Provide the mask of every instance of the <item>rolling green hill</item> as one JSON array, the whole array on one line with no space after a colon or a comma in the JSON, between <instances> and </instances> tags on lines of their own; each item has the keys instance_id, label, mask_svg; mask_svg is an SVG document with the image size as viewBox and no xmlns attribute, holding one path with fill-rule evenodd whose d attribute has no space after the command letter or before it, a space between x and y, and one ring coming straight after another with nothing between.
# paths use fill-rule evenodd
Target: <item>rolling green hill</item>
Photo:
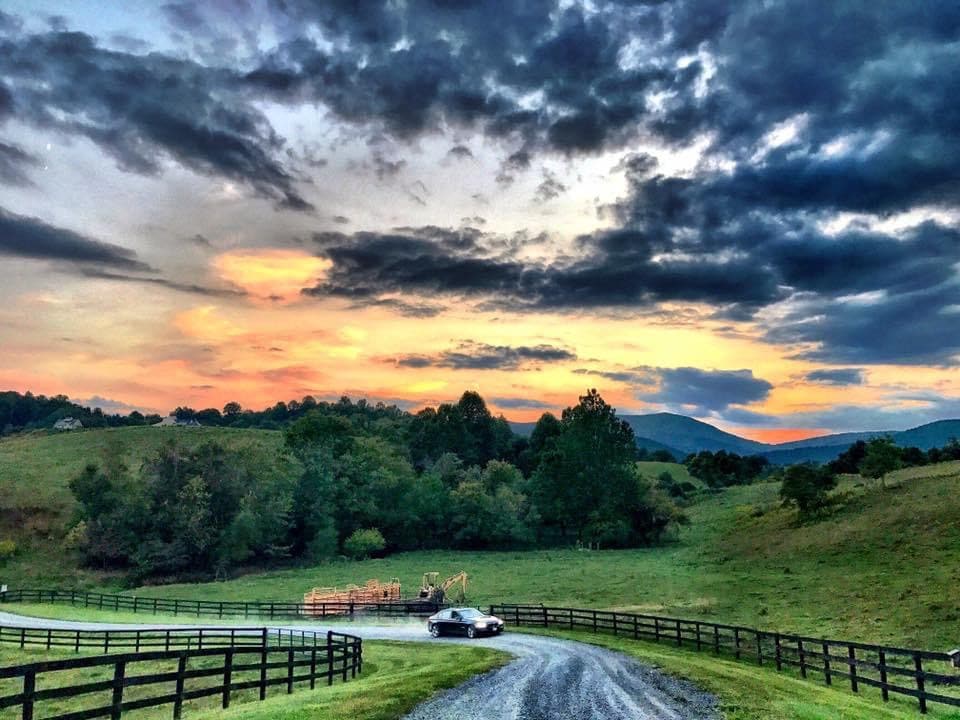
<instances>
[{"instance_id":1,"label":"rolling green hill","mask_svg":"<svg viewBox=\"0 0 960 720\"><path fill-rule=\"evenodd\" d=\"M686 510L692 522L668 545L649 549L601 551L545 550L522 552L417 552L357 563L344 562L247 574L226 582L143 588L137 594L226 599L297 600L308 587L400 577L409 592L418 587L421 574L432 569L448 575L462 569L471 574L470 599L478 603L519 601L633 609L683 616L700 616L764 627L944 649L960 645L955 589L960 583L960 462L902 470L890 476L885 489L847 478L836 492L840 504L831 517L798 527L794 513L779 506L776 483L731 488L716 495L707 495ZM67 479L111 442L121 443L133 460L176 434L193 442L216 437L231 443L261 442L279 446L278 432L129 428L62 435L37 434L0 441L0 481L2 485L0 538L13 536L23 547L19 556L0 570L6 584L118 588L118 579L76 570L60 549L60 537L71 510ZM684 472L681 466L647 463L648 474Z\"/></svg>"},{"instance_id":2,"label":"rolling green hill","mask_svg":"<svg viewBox=\"0 0 960 720\"><path fill-rule=\"evenodd\" d=\"M18 555L4 567L0 567L2 582L22 584L53 584L58 581L89 585L103 581L91 573L65 568L60 550L61 540L71 521L74 503L67 483L90 462L98 462L106 452L121 452L131 467L136 468L145 457L165 443L176 440L192 445L215 439L228 445L259 443L278 448L282 445L282 434L275 431L214 428L145 427L141 426L57 433L41 431L7 437L0 441L0 539L13 539L19 546Z\"/></svg>"}]
</instances>

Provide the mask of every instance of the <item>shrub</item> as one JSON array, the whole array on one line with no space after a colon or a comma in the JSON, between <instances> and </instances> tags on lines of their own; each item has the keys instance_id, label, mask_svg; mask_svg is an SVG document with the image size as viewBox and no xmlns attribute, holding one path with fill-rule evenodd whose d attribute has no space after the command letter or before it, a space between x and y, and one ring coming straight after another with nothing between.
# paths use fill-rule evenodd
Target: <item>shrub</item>
<instances>
[{"instance_id":1,"label":"shrub","mask_svg":"<svg viewBox=\"0 0 960 720\"><path fill-rule=\"evenodd\" d=\"M3 540L0 540L0 562L4 562L14 556L17 551L17 544L12 540L7 539Z\"/></svg>"},{"instance_id":2,"label":"shrub","mask_svg":"<svg viewBox=\"0 0 960 720\"><path fill-rule=\"evenodd\" d=\"M359 529L355 531L344 541L343 548L345 553L350 557L357 560L365 559L384 550L386 546L385 539L379 530L375 528Z\"/></svg>"},{"instance_id":3,"label":"shrub","mask_svg":"<svg viewBox=\"0 0 960 720\"><path fill-rule=\"evenodd\" d=\"M784 472L780 495L785 505L796 505L802 517L813 515L823 509L828 503L828 492L836 486L837 481L836 477L828 468L806 463L790 466Z\"/></svg>"}]
</instances>

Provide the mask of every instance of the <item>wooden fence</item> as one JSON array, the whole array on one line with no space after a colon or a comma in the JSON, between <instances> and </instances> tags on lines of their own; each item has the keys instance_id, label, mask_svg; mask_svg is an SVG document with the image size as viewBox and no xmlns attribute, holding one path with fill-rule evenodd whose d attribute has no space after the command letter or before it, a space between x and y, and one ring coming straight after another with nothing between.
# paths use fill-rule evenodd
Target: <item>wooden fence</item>
<instances>
[{"instance_id":1,"label":"wooden fence","mask_svg":"<svg viewBox=\"0 0 960 720\"><path fill-rule=\"evenodd\" d=\"M127 711L172 704L172 718L180 719L184 703L211 696L220 697L223 709L229 707L232 696L241 691L254 691L258 700L266 699L269 686L282 685L290 694L298 684L314 689L318 681L332 685L336 677L345 682L363 670L362 640L358 637L330 631L325 633L257 628L154 628L142 630L106 630L102 631L0 627L0 642L18 644L21 648L40 645L50 649L72 649L94 648L105 653L120 648L134 648L133 652L51 660L0 668L0 688L18 683L19 692L0 696L0 716L11 717L2 711L19 708L21 720L82 720L105 717L117 720ZM89 707L76 707L86 700L93 704Z\"/></svg>"},{"instance_id":2,"label":"wooden fence","mask_svg":"<svg viewBox=\"0 0 960 720\"><path fill-rule=\"evenodd\" d=\"M315 618L361 614L373 614L385 616L431 615L444 606L431 601L419 600L384 602L347 602L303 603L186 600L65 590L23 589L0 593L0 603L51 603L103 610L196 617L233 617L274 619Z\"/></svg>"},{"instance_id":3,"label":"wooden fence","mask_svg":"<svg viewBox=\"0 0 960 720\"><path fill-rule=\"evenodd\" d=\"M780 671L787 667L795 668L802 678L818 676L827 686L842 681L854 692L859 692L861 685L878 688L885 703L893 693L916 698L921 713L926 713L929 702L960 707L960 668L960 651L942 652L900 648L766 631L738 626L650 615L571 608L501 604L490 606L490 613L518 626L587 630L658 642L750 660L760 665L770 665Z\"/></svg>"}]
</instances>

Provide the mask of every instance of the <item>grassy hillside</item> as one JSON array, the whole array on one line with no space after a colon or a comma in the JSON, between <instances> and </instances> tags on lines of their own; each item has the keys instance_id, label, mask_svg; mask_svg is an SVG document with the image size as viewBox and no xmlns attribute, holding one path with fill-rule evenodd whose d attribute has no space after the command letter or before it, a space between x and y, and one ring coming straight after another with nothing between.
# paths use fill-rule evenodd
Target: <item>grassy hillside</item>
<instances>
[{"instance_id":1,"label":"grassy hillside","mask_svg":"<svg viewBox=\"0 0 960 720\"><path fill-rule=\"evenodd\" d=\"M279 448L282 442L282 433L272 431L218 428L128 427L55 433L41 431L3 438L0 444L0 539L11 538L21 547L18 557L0 569L7 584L53 584L66 578L71 582L89 586L98 579L90 573L65 571L59 543L71 519L74 503L67 484L87 463L99 461L106 452L121 452L132 469L136 468L143 459L163 444L173 440L193 445L212 440L234 445L259 443Z\"/></svg>"},{"instance_id":2,"label":"grassy hillside","mask_svg":"<svg viewBox=\"0 0 960 720\"><path fill-rule=\"evenodd\" d=\"M344 562L246 575L226 582L143 588L137 594L190 598L295 601L311 586L361 583L369 578L400 577L407 591L414 592L424 571L436 570L446 575L464 569L472 576L468 594L472 602L538 602L641 610L692 617L701 616L770 628L946 649L960 645L955 589L960 583L960 462L900 471L891 477L885 490L850 479L836 492L844 500L830 518L797 527L794 513L779 507L775 483L733 488L686 508L692 522L666 547L625 551L439 552L408 553L359 563ZM112 438L124 442L133 458L165 439L163 430L132 428L64 436L33 436L0 442L0 478L14 492L2 494L2 506L11 532L10 513L30 507L49 512L59 521L70 507L65 480ZM1 571L7 584L95 585L99 578L67 569L53 542L42 543L35 527L32 547ZM217 436L232 442L257 441L280 444L279 434L250 431L169 429L171 433L201 439Z\"/></svg>"},{"instance_id":3,"label":"grassy hillside","mask_svg":"<svg viewBox=\"0 0 960 720\"><path fill-rule=\"evenodd\" d=\"M692 524L668 547L618 551L546 551L491 553L409 553L358 563L340 563L245 576L225 583L142 588L138 594L215 599L259 598L292 601L314 585L341 585L373 578L400 577L407 591L417 588L422 571L436 570L447 575L464 568L471 576L470 601L478 603L518 601L629 609L691 617L708 617L773 629L944 649L960 645L958 608L952 593L960 579L960 462L903 471L893 476L887 489L876 489L848 480L839 491L848 499L829 519L797 527L794 513L779 507L776 484L764 484L730 489L688 508Z\"/></svg>"}]
</instances>

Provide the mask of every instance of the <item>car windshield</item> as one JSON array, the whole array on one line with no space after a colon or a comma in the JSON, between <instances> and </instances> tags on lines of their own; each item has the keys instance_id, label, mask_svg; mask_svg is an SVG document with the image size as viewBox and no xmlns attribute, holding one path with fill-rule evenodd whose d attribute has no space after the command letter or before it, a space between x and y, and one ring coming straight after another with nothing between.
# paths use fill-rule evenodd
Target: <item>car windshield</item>
<instances>
[{"instance_id":1,"label":"car windshield","mask_svg":"<svg viewBox=\"0 0 960 720\"><path fill-rule=\"evenodd\" d=\"M469 619L473 618L482 617L483 613L475 609L466 609L459 611L461 617Z\"/></svg>"}]
</instances>

